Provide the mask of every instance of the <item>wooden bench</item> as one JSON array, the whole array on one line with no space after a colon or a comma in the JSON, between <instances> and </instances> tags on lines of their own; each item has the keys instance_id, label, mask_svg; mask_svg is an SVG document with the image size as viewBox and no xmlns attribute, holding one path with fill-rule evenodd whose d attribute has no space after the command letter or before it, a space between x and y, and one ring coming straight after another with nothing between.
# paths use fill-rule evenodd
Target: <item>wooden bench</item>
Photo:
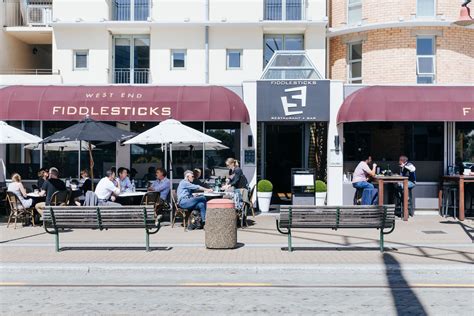
<instances>
[{"instance_id":1,"label":"wooden bench","mask_svg":"<svg viewBox=\"0 0 474 316\"><path fill-rule=\"evenodd\" d=\"M127 229L138 228L145 229L146 235L146 251L150 251L149 240L149 235L157 233L161 226L160 224L161 216L155 219L154 206L84 206L80 207L74 206L50 206L45 208L43 215L43 225L46 232L55 235L56 251L60 251L59 244L59 232L65 229L96 229L101 230L116 229Z\"/></svg>"},{"instance_id":2,"label":"wooden bench","mask_svg":"<svg viewBox=\"0 0 474 316\"><path fill-rule=\"evenodd\" d=\"M380 251L384 252L384 235L389 234L395 229L395 209L394 205L386 205L382 206L281 206L280 211L280 216L277 220L277 229L280 233L288 235L288 251L292 252L292 228L329 228L335 230L342 228L377 228L380 232L380 237L379 241L380 247Z\"/></svg>"}]
</instances>

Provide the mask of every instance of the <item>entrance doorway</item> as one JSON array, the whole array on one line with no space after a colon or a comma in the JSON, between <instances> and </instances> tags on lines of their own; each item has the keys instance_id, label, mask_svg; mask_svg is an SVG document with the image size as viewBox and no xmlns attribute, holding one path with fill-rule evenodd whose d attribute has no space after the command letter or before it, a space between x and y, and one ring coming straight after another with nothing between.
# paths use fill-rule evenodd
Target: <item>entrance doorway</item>
<instances>
[{"instance_id":1,"label":"entrance doorway","mask_svg":"<svg viewBox=\"0 0 474 316\"><path fill-rule=\"evenodd\" d=\"M264 161L265 177L273 183L275 193L279 196L283 193L291 193L291 168L304 168L304 123L294 124L285 123L283 124L265 124L265 157Z\"/></svg>"}]
</instances>

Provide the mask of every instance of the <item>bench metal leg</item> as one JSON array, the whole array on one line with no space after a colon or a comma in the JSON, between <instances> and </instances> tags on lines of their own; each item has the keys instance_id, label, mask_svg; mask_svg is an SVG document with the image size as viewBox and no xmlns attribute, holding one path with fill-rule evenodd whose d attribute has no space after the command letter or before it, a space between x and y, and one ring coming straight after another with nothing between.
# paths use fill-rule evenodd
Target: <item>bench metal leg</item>
<instances>
[{"instance_id":1,"label":"bench metal leg","mask_svg":"<svg viewBox=\"0 0 474 316\"><path fill-rule=\"evenodd\" d=\"M383 229L380 229L380 238L379 242L380 246L380 251L383 252L384 252L384 236Z\"/></svg>"},{"instance_id":2,"label":"bench metal leg","mask_svg":"<svg viewBox=\"0 0 474 316\"><path fill-rule=\"evenodd\" d=\"M60 251L59 244L59 233L60 232L56 231L55 236L55 244L56 252L59 252Z\"/></svg>"},{"instance_id":3,"label":"bench metal leg","mask_svg":"<svg viewBox=\"0 0 474 316\"><path fill-rule=\"evenodd\" d=\"M292 241L291 230L289 227L288 232L288 251L291 252L293 251L292 245Z\"/></svg>"},{"instance_id":4,"label":"bench metal leg","mask_svg":"<svg viewBox=\"0 0 474 316\"><path fill-rule=\"evenodd\" d=\"M147 229L146 232L146 251L149 252L150 252L149 238L149 234Z\"/></svg>"}]
</instances>

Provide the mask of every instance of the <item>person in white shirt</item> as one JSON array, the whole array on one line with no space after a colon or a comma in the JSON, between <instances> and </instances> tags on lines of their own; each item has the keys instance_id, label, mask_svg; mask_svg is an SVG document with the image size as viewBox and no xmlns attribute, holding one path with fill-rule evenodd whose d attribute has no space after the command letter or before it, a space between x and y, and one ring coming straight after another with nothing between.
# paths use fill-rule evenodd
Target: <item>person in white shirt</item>
<instances>
[{"instance_id":1,"label":"person in white shirt","mask_svg":"<svg viewBox=\"0 0 474 316\"><path fill-rule=\"evenodd\" d=\"M115 178L115 172L110 170L106 172L106 177L102 178L97 185L95 190L95 194L97 195L99 206L108 205L112 205L116 206L121 204L114 202L115 198L114 194L115 195L119 195L121 191L120 188L120 183L118 187L114 182Z\"/></svg>"}]
</instances>

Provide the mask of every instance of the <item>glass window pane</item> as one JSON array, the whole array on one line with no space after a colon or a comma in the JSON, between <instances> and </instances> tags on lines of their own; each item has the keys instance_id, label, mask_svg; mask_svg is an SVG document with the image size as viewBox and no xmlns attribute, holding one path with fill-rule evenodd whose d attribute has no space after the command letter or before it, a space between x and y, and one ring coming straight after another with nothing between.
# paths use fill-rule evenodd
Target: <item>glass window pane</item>
<instances>
[{"instance_id":1,"label":"glass window pane","mask_svg":"<svg viewBox=\"0 0 474 316\"><path fill-rule=\"evenodd\" d=\"M75 68L87 68L87 52L76 52L75 61Z\"/></svg>"},{"instance_id":2,"label":"glass window pane","mask_svg":"<svg viewBox=\"0 0 474 316\"><path fill-rule=\"evenodd\" d=\"M348 24L350 25L354 25L359 23L362 19L362 6L361 4L359 5L349 6L348 11Z\"/></svg>"},{"instance_id":3,"label":"glass window pane","mask_svg":"<svg viewBox=\"0 0 474 316\"><path fill-rule=\"evenodd\" d=\"M134 0L134 17L136 21L145 21L150 16L149 11L149 0Z\"/></svg>"},{"instance_id":4,"label":"glass window pane","mask_svg":"<svg viewBox=\"0 0 474 316\"><path fill-rule=\"evenodd\" d=\"M418 57L418 73L421 74L433 74L434 72L434 67L433 58L431 57Z\"/></svg>"},{"instance_id":5,"label":"glass window pane","mask_svg":"<svg viewBox=\"0 0 474 316\"><path fill-rule=\"evenodd\" d=\"M351 63L351 78L358 78L362 77L362 62L353 62L355 63Z\"/></svg>"},{"instance_id":6,"label":"glass window pane","mask_svg":"<svg viewBox=\"0 0 474 316\"><path fill-rule=\"evenodd\" d=\"M134 47L134 65L135 69L148 69L150 60L149 38L135 38L134 41L135 46Z\"/></svg>"},{"instance_id":7,"label":"glass window pane","mask_svg":"<svg viewBox=\"0 0 474 316\"><path fill-rule=\"evenodd\" d=\"M418 77L417 75L417 83L420 84L430 84L434 83L434 76L431 75L429 76L424 75L426 76L419 75Z\"/></svg>"},{"instance_id":8,"label":"glass window pane","mask_svg":"<svg viewBox=\"0 0 474 316\"><path fill-rule=\"evenodd\" d=\"M115 41L115 68L130 68L130 49L131 51L130 43L130 39L128 38L116 38Z\"/></svg>"},{"instance_id":9,"label":"glass window pane","mask_svg":"<svg viewBox=\"0 0 474 316\"><path fill-rule=\"evenodd\" d=\"M267 64L273 55L274 52L278 50L282 50L283 48L283 36L281 35L266 35L265 38L265 56L264 54L265 61L265 65Z\"/></svg>"},{"instance_id":10,"label":"glass window pane","mask_svg":"<svg viewBox=\"0 0 474 316\"><path fill-rule=\"evenodd\" d=\"M417 0L417 16L429 16L433 17L435 14L435 0Z\"/></svg>"},{"instance_id":11,"label":"glass window pane","mask_svg":"<svg viewBox=\"0 0 474 316\"><path fill-rule=\"evenodd\" d=\"M281 20L282 18L282 0L266 0L265 3L265 20Z\"/></svg>"},{"instance_id":12,"label":"glass window pane","mask_svg":"<svg viewBox=\"0 0 474 316\"><path fill-rule=\"evenodd\" d=\"M286 20L301 20L302 18L302 0L286 0Z\"/></svg>"},{"instance_id":13,"label":"glass window pane","mask_svg":"<svg viewBox=\"0 0 474 316\"><path fill-rule=\"evenodd\" d=\"M456 122L456 149L455 147L456 154L456 163L459 169L461 169L461 164L463 169L470 169L474 171L474 122ZM465 170L459 171L461 173Z\"/></svg>"},{"instance_id":14,"label":"glass window pane","mask_svg":"<svg viewBox=\"0 0 474 316\"><path fill-rule=\"evenodd\" d=\"M130 19L130 11L131 13L130 6L130 0L113 0L112 4L113 8L113 20L118 21L129 21Z\"/></svg>"},{"instance_id":15,"label":"glass window pane","mask_svg":"<svg viewBox=\"0 0 474 316\"><path fill-rule=\"evenodd\" d=\"M290 35L292 36L285 36L284 41L284 50L303 50L304 48L303 36L301 35L294 35L296 36Z\"/></svg>"},{"instance_id":16,"label":"glass window pane","mask_svg":"<svg viewBox=\"0 0 474 316\"><path fill-rule=\"evenodd\" d=\"M417 38L417 55L434 55L434 48L433 50L434 39L432 38Z\"/></svg>"},{"instance_id":17,"label":"glass window pane","mask_svg":"<svg viewBox=\"0 0 474 316\"><path fill-rule=\"evenodd\" d=\"M358 59L362 59L362 45L361 43L359 44L353 44L351 45L350 58L351 60Z\"/></svg>"},{"instance_id":18,"label":"glass window pane","mask_svg":"<svg viewBox=\"0 0 474 316\"><path fill-rule=\"evenodd\" d=\"M173 68L184 68L185 66L185 55L186 55L184 51L174 51L173 54Z\"/></svg>"},{"instance_id":19,"label":"glass window pane","mask_svg":"<svg viewBox=\"0 0 474 316\"><path fill-rule=\"evenodd\" d=\"M228 68L240 68L241 66L241 52L236 50L232 51L228 51Z\"/></svg>"}]
</instances>

